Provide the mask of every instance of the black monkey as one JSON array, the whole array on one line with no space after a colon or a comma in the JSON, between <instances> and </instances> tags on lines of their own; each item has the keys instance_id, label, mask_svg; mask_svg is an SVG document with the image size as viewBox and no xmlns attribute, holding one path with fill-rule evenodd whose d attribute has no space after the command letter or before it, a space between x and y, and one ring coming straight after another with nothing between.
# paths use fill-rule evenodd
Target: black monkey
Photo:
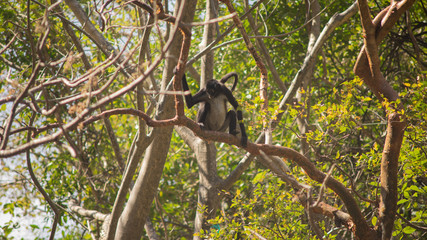
<instances>
[{"instance_id":1,"label":"black monkey","mask_svg":"<svg viewBox=\"0 0 427 240\"><path fill-rule=\"evenodd\" d=\"M236 73L232 72L227 74L219 81L213 79L208 81L205 88L203 88L193 96L189 92L185 97L187 107L190 108L196 104L201 102L197 117L197 121L203 129L223 132L228 128L230 134L236 135L240 132L236 128L238 119L241 136L241 143L245 148L247 145L247 138L241 110L238 109L239 105L232 93L237 85L238 77ZM231 76L235 78L231 91L224 85ZM183 91L190 91L187 83L185 73L182 79ZM227 112L227 101L231 104L235 110L231 110Z\"/></svg>"}]
</instances>

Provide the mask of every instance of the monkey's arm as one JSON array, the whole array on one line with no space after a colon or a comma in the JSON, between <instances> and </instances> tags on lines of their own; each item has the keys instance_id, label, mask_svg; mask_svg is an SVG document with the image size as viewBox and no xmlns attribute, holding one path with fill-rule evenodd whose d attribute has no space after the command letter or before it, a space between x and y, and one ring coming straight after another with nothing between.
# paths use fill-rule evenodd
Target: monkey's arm
<instances>
[{"instance_id":1,"label":"monkey's arm","mask_svg":"<svg viewBox=\"0 0 427 240\"><path fill-rule=\"evenodd\" d=\"M187 107L188 108L190 108L196 104L207 100L207 94L205 88L202 89L193 96L189 90L188 84L186 80L186 76L185 73L182 79L182 86L184 91L188 91L190 93L185 95L185 99Z\"/></svg>"},{"instance_id":2,"label":"monkey's arm","mask_svg":"<svg viewBox=\"0 0 427 240\"><path fill-rule=\"evenodd\" d=\"M238 102L237 101L230 90L231 89L229 89L224 85L222 85L221 88L222 93L225 95L228 101L233 107L237 112L237 110L239 106Z\"/></svg>"}]
</instances>

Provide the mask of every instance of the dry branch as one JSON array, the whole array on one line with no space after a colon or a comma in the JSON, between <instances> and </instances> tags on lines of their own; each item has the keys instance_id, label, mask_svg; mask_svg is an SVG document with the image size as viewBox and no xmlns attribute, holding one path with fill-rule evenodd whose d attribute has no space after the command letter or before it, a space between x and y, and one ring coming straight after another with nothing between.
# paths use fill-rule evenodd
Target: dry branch
<instances>
[{"instance_id":1,"label":"dry branch","mask_svg":"<svg viewBox=\"0 0 427 240\"><path fill-rule=\"evenodd\" d=\"M69 207L71 211L83 217L85 217L98 220L101 221L105 221L109 215L109 214L100 213L100 212L93 210L89 210L82 207L78 205L78 202L74 199L70 199L69 202Z\"/></svg>"}]
</instances>

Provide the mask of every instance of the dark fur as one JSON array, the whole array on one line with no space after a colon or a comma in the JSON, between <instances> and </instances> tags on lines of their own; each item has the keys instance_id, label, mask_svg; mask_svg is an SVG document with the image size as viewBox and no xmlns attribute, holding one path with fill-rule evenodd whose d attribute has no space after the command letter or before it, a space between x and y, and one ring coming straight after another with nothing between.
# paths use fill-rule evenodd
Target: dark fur
<instances>
[{"instance_id":1,"label":"dark fur","mask_svg":"<svg viewBox=\"0 0 427 240\"><path fill-rule=\"evenodd\" d=\"M241 143L243 146L247 146L247 138L241 110L238 110L238 104L235 98L232 94L232 92L236 87L238 79L237 74L233 72L226 75L219 81L213 79L208 81L205 88L203 88L193 96L191 93L185 96L186 104L189 109L196 104L201 103L200 108L198 112L197 121L201 126L204 129L223 132L228 128L230 134L236 135L240 133L237 129L237 120L239 121L239 125L241 136ZM224 85L231 76L235 78L231 91ZM189 89L185 74L184 75L182 81L183 91L189 91ZM234 109L227 111L227 101L232 105Z\"/></svg>"}]
</instances>

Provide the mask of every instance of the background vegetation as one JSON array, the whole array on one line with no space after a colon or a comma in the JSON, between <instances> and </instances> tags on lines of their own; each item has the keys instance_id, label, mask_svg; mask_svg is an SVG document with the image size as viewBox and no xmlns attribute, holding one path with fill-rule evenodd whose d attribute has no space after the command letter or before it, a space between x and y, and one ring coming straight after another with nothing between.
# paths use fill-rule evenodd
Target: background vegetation
<instances>
[{"instance_id":1,"label":"background vegetation","mask_svg":"<svg viewBox=\"0 0 427 240\"><path fill-rule=\"evenodd\" d=\"M181 49L181 33L159 15L150 15L147 10L125 1L89 0L0 1L0 122L1 126L0 239L14 239L21 232L30 232L38 239L44 239L54 231L55 239L97 239L104 236L102 225L111 213L120 194L129 200L142 177L144 160L153 172L160 171L159 176L147 176L154 181L141 186L154 190L146 202L138 206L127 201L126 208L143 216L139 209L144 207L149 213L138 226L143 238L177 239L198 238L229 239L246 238L265 239L350 239L358 236L350 222L340 222L340 218L310 209L309 205L321 202L339 211L349 212L342 198L323 181L315 180L295 159L279 155L289 168L286 174L307 188L299 189L292 185L255 153L256 145L238 149L238 139L217 137L212 133L198 134L193 125L182 122L163 127L151 127L142 118L141 112L154 119L171 119L175 114L175 104L167 84L184 72L173 73ZM386 138L389 117L394 111L405 119L403 142L398 152L397 187L397 208L393 222L395 239L422 239L427 237L427 110L427 7L425 1L417 1L399 17L393 27L378 46L379 68L386 81L399 95L396 101L375 92L353 70L368 33L364 32L357 6L353 15L334 29L314 55L315 63L311 71L286 102L282 102L310 52L320 32L335 15L351 7L348 1L306 1L278 0L250 2L231 1L255 48L268 69L268 109L263 108L264 99L260 95L260 70L237 28L226 32L234 23L226 4L214 1L218 12L216 17L229 16L210 25L218 27L212 32L217 37L224 35L210 51L213 57L211 74L217 79L232 70L238 73L239 81L235 95L242 107L249 140L254 143L259 137L264 144L265 120L273 120L272 141L266 143L296 150L312 162L316 168L344 185L352 195L371 230L381 234L383 223L380 216L382 160L387 145ZM213 159L216 179L228 180L231 175L238 177L227 187L210 186L216 189L213 206L201 200L204 184L201 176L200 157L190 141L196 141L197 135L187 140L182 131L189 130L209 140L207 149L216 148ZM206 24L186 24L192 33L186 70L192 94L203 84L206 66L198 57L205 46L203 42ZM205 1L198 1L193 10L190 6L196 1L187 1L182 21L204 23L208 8ZM388 1L368 1L372 19L392 4ZM163 8L166 14L177 16L179 4L174 1L163 1ZM125 173L135 155L137 171L131 172L129 187L123 187ZM138 109L138 113L121 112L101 116L104 112L117 109ZM187 118L195 119L197 109L185 110ZM233 169L243 169L239 175L232 175ZM175 35L171 47L166 49L169 39ZM31 225L21 219L37 219ZM261 40L269 56L263 55ZM151 8L160 9L155 4L147 3ZM255 26L250 21L244 13L249 13ZM164 155L153 153L157 147ZM274 71L278 72L279 82L275 80ZM163 116L163 111L172 113L167 117ZM143 152L150 145L154 149ZM113 95L125 89L122 95ZM197 220L198 213L205 217ZM164 133L169 127L170 135Z\"/></svg>"}]
</instances>

